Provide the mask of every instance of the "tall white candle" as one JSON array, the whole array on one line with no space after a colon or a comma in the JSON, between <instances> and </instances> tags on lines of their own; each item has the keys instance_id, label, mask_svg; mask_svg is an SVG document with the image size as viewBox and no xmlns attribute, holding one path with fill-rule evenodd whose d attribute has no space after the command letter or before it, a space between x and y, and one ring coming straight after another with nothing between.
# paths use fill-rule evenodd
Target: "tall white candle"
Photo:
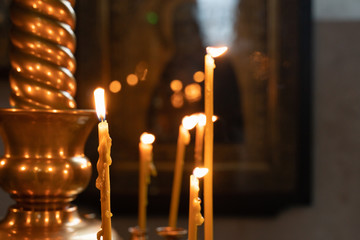
<instances>
[{"instance_id":1,"label":"tall white candle","mask_svg":"<svg viewBox=\"0 0 360 240\"><path fill-rule=\"evenodd\" d=\"M170 206L169 221L169 226L175 228L177 224L178 210L180 197L183 169L185 153L185 148L190 142L190 135L189 130L195 127L197 120L195 117L185 116L182 121L182 123L179 128L179 132L177 144L177 149L175 165L173 182L171 200Z\"/></svg>"},{"instance_id":2,"label":"tall white candle","mask_svg":"<svg viewBox=\"0 0 360 240\"><path fill-rule=\"evenodd\" d=\"M98 176L96 180L96 187L100 190L101 210L101 221L102 219L101 230L97 234L97 238L98 240L102 237L103 240L111 240L111 216L112 216L110 204L110 179L109 166L111 165L112 161L110 154L111 150L111 139L109 135L108 124L105 118L105 106L104 89L99 88L94 91L96 109L98 116L101 121L98 125L99 145L98 149L99 155L99 159L97 163Z\"/></svg>"},{"instance_id":3,"label":"tall white candle","mask_svg":"<svg viewBox=\"0 0 360 240\"><path fill-rule=\"evenodd\" d=\"M204 153L204 166L209 169L209 173L205 176L204 181L204 204L205 226L205 240L213 240L213 123L212 119L213 113L213 92L214 70L215 66L214 57L220 56L222 54L227 51L227 47L223 47L217 48L209 47L206 49L207 53L205 56L205 108L206 122L205 130Z\"/></svg>"},{"instance_id":4,"label":"tall white candle","mask_svg":"<svg viewBox=\"0 0 360 240\"><path fill-rule=\"evenodd\" d=\"M195 165L197 167L199 167L203 165L203 149L204 135L204 131L206 122L206 118L205 114L201 113L197 114L198 122L196 126L195 145L194 153Z\"/></svg>"},{"instance_id":5,"label":"tall white candle","mask_svg":"<svg viewBox=\"0 0 360 240\"><path fill-rule=\"evenodd\" d=\"M190 182L189 203L189 208L188 229L188 240L196 240L197 238L197 226L200 226L204 221L204 219L201 214L201 204L200 206L201 201L198 195L200 190L199 183L199 178L201 178L205 175L207 174L208 170L207 168L195 168L192 175L190 177Z\"/></svg>"},{"instance_id":6,"label":"tall white candle","mask_svg":"<svg viewBox=\"0 0 360 240\"><path fill-rule=\"evenodd\" d=\"M140 154L139 173L139 191L138 214L138 225L142 230L146 230L146 217L147 197L148 187L150 175L152 173L151 169L153 165L152 160L152 151L153 147L152 144L155 140L155 136L147 133L143 133L140 138L139 149Z\"/></svg>"}]
</instances>

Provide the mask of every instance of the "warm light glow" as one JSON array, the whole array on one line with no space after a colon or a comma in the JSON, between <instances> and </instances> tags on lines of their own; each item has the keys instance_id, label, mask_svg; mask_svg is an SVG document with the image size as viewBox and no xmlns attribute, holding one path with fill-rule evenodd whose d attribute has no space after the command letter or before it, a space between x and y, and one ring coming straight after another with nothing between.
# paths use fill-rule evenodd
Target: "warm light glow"
<instances>
[{"instance_id":1,"label":"warm light glow","mask_svg":"<svg viewBox=\"0 0 360 240\"><path fill-rule=\"evenodd\" d=\"M181 91L183 87L183 85L181 81L179 80L172 80L170 84L170 89L171 87L172 91L177 92Z\"/></svg>"},{"instance_id":2,"label":"warm light glow","mask_svg":"<svg viewBox=\"0 0 360 240\"><path fill-rule=\"evenodd\" d=\"M96 112L99 119L104 120L105 118L105 92L103 88L96 88L94 92L95 104Z\"/></svg>"},{"instance_id":3,"label":"warm light glow","mask_svg":"<svg viewBox=\"0 0 360 240\"><path fill-rule=\"evenodd\" d=\"M189 116L185 116L182 121L182 124L185 129L190 130L195 127L198 121L198 120L197 116L193 115Z\"/></svg>"},{"instance_id":4,"label":"warm light glow","mask_svg":"<svg viewBox=\"0 0 360 240\"><path fill-rule=\"evenodd\" d=\"M1 166L5 165L5 160L3 160L0 162Z\"/></svg>"},{"instance_id":5,"label":"warm light glow","mask_svg":"<svg viewBox=\"0 0 360 240\"><path fill-rule=\"evenodd\" d=\"M176 92L172 94L171 99L171 103L174 108L180 108L182 107L184 103L184 99L183 94L182 92Z\"/></svg>"},{"instance_id":6,"label":"warm light glow","mask_svg":"<svg viewBox=\"0 0 360 240\"><path fill-rule=\"evenodd\" d=\"M26 166L21 166L20 169L21 171L25 171L26 170Z\"/></svg>"},{"instance_id":7,"label":"warm light glow","mask_svg":"<svg viewBox=\"0 0 360 240\"><path fill-rule=\"evenodd\" d=\"M138 79L137 75L133 74L129 74L127 77L127 81L128 85L133 86L134 86L138 83Z\"/></svg>"},{"instance_id":8,"label":"warm light glow","mask_svg":"<svg viewBox=\"0 0 360 240\"><path fill-rule=\"evenodd\" d=\"M193 171L193 175L197 178L201 178L205 176L208 172L208 168L202 168L196 167Z\"/></svg>"},{"instance_id":9,"label":"warm light glow","mask_svg":"<svg viewBox=\"0 0 360 240\"><path fill-rule=\"evenodd\" d=\"M201 87L200 85L196 83L194 83L187 85L185 88L185 95L186 99L190 102L195 102L200 100L201 98Z\"/></svg>"},{"instance_id":10,"label":"warm light glow","mask_svg":"<svg viewBox=\"0 0 360 240\"><path fill-rule=\"evenodd\" d=\"M205 76L203 71L198 71L194 73L193 77L194 81L199 83L204 81Z\"/></svg>"},{"instance_id":11,"label":"warm light glow","mask_svg":"<svg viewBox=\"0 0 360 240\"><path fill-rule=\"evenodd\" d=\"M197 115L198 119L198 125L201 126L205 126L206 124L206 115L202 113L200 113Z\"/></svg>"},{"instance_id":12,"label":"warm light glow","mask_svg":"<svg viewBox=\"0 0 360 240\"><path fill-rule=\"evenodd\" d=\"M155 140L155 136L152 134L145 132L140 136L140 141L145 144L152 144Z\"/></svg>"},{"instance_id":13,"label":"warm light glow","mask_svg":"<svg viewBox=\"0 0 360 240\"><path fill-rule=\"evenodd\" d=\"M71 108L75 108L75 106L74 102L69 102L69 107Z\"/></svg>"},{"instance_id":14,"label":"warm light glow","mask_svg":"<svg viewBox=\"0 0 360 240\"><path fill-rule=\"evenodd\" d=\"M109 90L113 93L118 93L121 89L121 83L117 80L112 81L109 85Z\"/></svg>"},{"instance_id":15,"label":"warm light glow","mask_svg":"<svg viewBox=\"0 0 360 240\"><path fill-rule=\"evenodd\" d=\"M206 115L203 113L199 113L195 114L192 114L197 117L198 123L196 123L200 126L205 126L206 124ZM218 120L218 117L214 115L212 117L212 122L214 122Z\"/></svg>"},{"instance_id":16,"label":"warm light glow","mask_svg":"<svg viewBox=\"0 0 360 240\"><path fill-rule=\"evenodd\" d=\"M228 50L228 47L224 46L222 47L207 47L206 49L207 55L208 53L211 57L215 58L222 55L224 53Z\"/></svg>"}]
</instances>

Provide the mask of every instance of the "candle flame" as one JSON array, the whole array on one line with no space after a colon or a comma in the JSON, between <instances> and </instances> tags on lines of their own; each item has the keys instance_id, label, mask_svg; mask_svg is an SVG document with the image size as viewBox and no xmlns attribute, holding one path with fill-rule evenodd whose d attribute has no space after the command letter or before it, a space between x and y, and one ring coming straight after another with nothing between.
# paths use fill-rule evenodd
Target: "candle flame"
<instances>
[{"instance_id":1,"label":"candle flame","mask_svg":"<svg viewBox=\"0 0 360 240\"><path fill-rule=\"evenodd\" d=\"M193 175L197 178L201 178L205 176L208 172L209 171L208 168L202 168L196 167L193 171Z\"/></svg>"},{"instance_id":2,"label":"candle flame","mask_svg":"<svg viewBox=\"0 0 360 240\"><path fill-rule=\"evenodd\" d=\"M155 136L152 134L145 132L140 136L140 141L145 144L152 144L155 140Z\"/></svg>"},{"instance_id":3,"label":"candle flame","mask_svg":"<svg viewBox=\"0 0 360 240\"><path fill-rule=\"evenodd\" d=\"M206 124L206 115L202 113L197 113L199 114L194 114L197 118L197 122L198 120L197 124L200 126L205 126ZM212 117L212 121L214 122L218 120L218 117L214 115Z\"/></svg>"},{"instance_id":4,"label":"candle flame","mask_svg":"<svg viewBox=\"0 0 360 240\"><path fill-rule=\"evenodd\" d=\"M211 57L215 58L222 55L224 53L228 50L228 47L224 46L222 47L207 47L206 50L207 54L211 55Z\"/></svg>"},{"instance_id":5,"label":"candle flame","mask_svg":"<svg viewBox=\"0 0 360 240\"><path fill-rule=\"evenodd\" d=\"M189 116L185 116L182 121L182 124L185 129L190 130L194 128L198 122L198 117L196 115L193 115Z\"/></svg>"},{"instance_id":6,"label":"candle flame","mask_svg":"<svg viewBox=\"0 0 360 240\"><path fill-rule=\"evenodd\" d=\"M103 88L96 88L94 92L95 105L96 111L98 118L102 120L105 119L105 92Z\"/></svg>"},{"instance_id":7,"label":"candle flame","mask_svg":"<svg viewBox=\"0 0 360 240\"><path fill-rule=\"evenodd\" d=\"M206 115L202 113L199 113L198 116L198 125L201 126L205 126L206 124Z\"/></svg>"}]
</instances>

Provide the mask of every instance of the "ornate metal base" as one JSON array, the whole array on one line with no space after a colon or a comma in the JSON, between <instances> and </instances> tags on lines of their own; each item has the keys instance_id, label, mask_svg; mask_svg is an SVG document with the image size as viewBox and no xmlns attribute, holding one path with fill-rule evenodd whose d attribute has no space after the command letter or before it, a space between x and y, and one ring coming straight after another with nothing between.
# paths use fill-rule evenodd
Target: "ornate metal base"
<instances>
[{"instance_id":1,"label":"ornate metal base","mask_svg":"<svg viewBox=\"0 0 360 240\"><path fill-rule=\"evenodd\" d=\"M96 235L100 228L101 223L100 221L90 217L80 217L76 207L72 206L64 210L38 211L26 210L15 207L10 208L7 216L0 224L0 239L25 240L25 239L38 240L58 240L62 239L71 240L87 240L92 239L96 240ZM120 239L114 232L113 234L113 240Z\"/></svg>"},{"instance_id":2,"label":"ornate metal base","mask_svg":"<svg viewBox=\"0 0 360 240\"><path fill-rule=\"evenodd\" d=\"M145 230L140 229L137 225L136 227L130 227L128 230L131 235L130 240L147 240L148 238L147 231Z\"/></svg>"},{"instance_id":3,"label":"ornate metal base","mask_svg":"<svg viewBox=\"0 0 360 240\"><path fill-rule=\"evenodd\" d=\"M25 240L64 240L95 239L101 224L98 220L80 217L75 206L70 203L88 184L91 174L91 164L84 154L84 145L91 130L97 121L95 111L83 110L38 110L0 109L0 133L4 143L5 154L0 160L0 185L16 201L16 205L10 208L7 217L0 224L0 239ZM120 239L115 232L112 239Z\"/></svg>"}]
</instances>

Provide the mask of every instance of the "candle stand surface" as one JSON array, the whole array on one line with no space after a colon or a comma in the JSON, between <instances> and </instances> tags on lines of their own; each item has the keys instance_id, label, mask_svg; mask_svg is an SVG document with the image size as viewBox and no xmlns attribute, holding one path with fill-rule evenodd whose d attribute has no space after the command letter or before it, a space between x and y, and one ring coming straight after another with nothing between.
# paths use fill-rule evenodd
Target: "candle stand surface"
<instances>
[{"instance_id":1,"label":"candle stand surface","mask_svg":"<svg viewBox=\"0 0 360 240\"><path fill-rule=\"evenodd\" d=\"M187 235L187 230L183 228L164 227L158 227L156 230L158 235L162 237L163 237L164 240L178 240L185 239Z\"/></svg>"},{"instance_id":2,"label":"candle stand surface","mask_svg":"<svg viewBox=\"0 0 360 240\"><path fill-rule=\"evenodd\" d=\"M24 240L28 239L37 240L96 239L96 235L100 228L101 221L92 218L80 216L76 207L70 203L88 185L91 175L91 163L84 154L84 145L91 130L97 121L95 112L90 110L39 110L1 109L0 114L0 134L4 143L5 154L0 160L0 185L17 203L9 208L7 216L0 223L0 239ZM120 239L114 231L112 239Z\"/></svg>"},{"instance_id":3,"label":"candle stand surface","mask_svg":"<svg viewBox=\"0 0 360 240\"><path fill-rule=\"evenodd\" d=\"M131 235L130 238L130 240L147 240L148 238L147 231L140 228L141 227L135 226L137 227L130 227L128 230Z\"/></svg>"}]
</instances>

